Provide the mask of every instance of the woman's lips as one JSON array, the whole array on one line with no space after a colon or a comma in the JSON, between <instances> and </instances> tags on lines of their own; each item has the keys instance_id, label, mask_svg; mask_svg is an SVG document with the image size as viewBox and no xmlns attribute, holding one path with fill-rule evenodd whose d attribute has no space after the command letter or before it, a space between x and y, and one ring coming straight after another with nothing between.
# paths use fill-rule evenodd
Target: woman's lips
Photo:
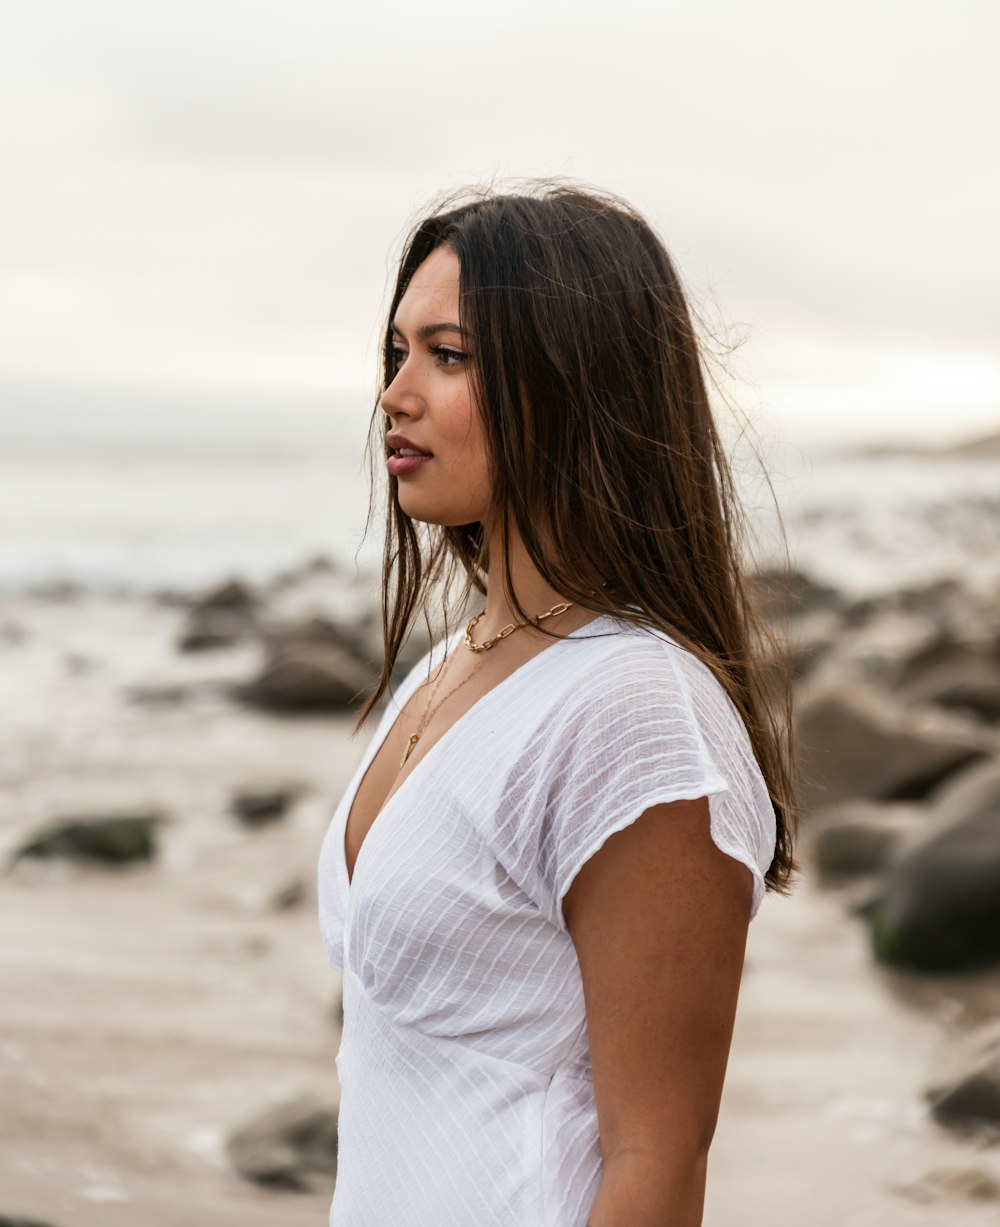
<instances>
[{"instance_id":1,"label":"woman's lips","mask_svg":"<svg viewBox=\"0 0 1000 1227\"><path fill-rule=\"evenodd\" d=\"M407 455L393 454L387 458L387 468L390 475L401 476L409 474L421 467L433 458L431 454Z\"/></svg>"}]
</instances>

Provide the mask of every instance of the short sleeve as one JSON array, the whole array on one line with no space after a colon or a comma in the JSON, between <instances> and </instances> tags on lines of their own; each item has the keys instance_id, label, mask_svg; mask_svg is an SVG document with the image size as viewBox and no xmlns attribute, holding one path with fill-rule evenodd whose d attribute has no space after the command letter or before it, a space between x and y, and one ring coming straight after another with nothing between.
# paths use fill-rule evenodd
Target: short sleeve
<instances>
[{"instance_id":1,"label":"short sleeve","mask_svg":"<svg viewBox=\"0 0 1000 1227\"><path fill-rule=\"evenodd\" d=\"M529 822L519 842L528 890L553 924L565 931L561 902L581 868L612 834L625 828L655 804L708 796L712 836L718 847L748 866L753 878L752 919L764 895L764 876L773 856L775 841L774 811L740 716L719 681L705 664L681 646L659 638L635 636L618 645L586 675L551 716L538 745L538 785L524 812ZM663 866L665 887L672 882L670 865Z\"/></svg>"}]
</instances>

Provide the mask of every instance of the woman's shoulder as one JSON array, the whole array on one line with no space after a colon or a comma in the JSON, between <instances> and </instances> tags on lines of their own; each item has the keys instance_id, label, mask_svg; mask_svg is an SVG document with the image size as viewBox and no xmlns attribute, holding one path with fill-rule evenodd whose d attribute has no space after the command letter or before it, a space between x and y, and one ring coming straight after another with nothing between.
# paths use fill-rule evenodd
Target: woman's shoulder
<instances>
[{"instance_id":1,"label":"woman's shoulder","mask_svg":"<svg viewBox=\"0 0 1000 1227\"><path fill-rule=\"evenodd\" d=\"M511 844L510 863L535 892L555 924L563 924L558 905L579 867L608 837L657 804L684 798L709 797L713 838L719 846L739 857L760 880L773 852L773 812L740 715L712 669L670 633L622 619L601 618L574 635L575 647L549 659L561 664L534 676L533 694L518 694L515 718L508 721L524 750L503 780L517 804L496 807L505 818L497 833ZM763 893L758 882L755 900Z\"/></svg>"},{"instance_id":2,"label":"woman's shoulder","mask_svg":"<svg viewBox=\"0 0 1000 1227\"><path fill-rule=\"evenodd\" d=\"M709 666L665 629L637 624L625 614L603 614L542 651L554 668L524 671L529 688L544 687L544 695L537 696L542 707L557 701L565 710L631 708L644 697L668 695L718 707L731 704L726 691ZM440 635L393 687L388 702L398 714L414 690L431 676L438 663L456 647L465 629L461 625Z\"/></svg>"},{"instance_id":3,"label":"woman's shoulder","mask_svg":"<svg viewBox=\"0 0 1000 1227\"><path fill-rule=\"evenodd\" d=\"M637 625L627 619L606 617L593 624L593 637L586 638L587 648L573 658L563 677L560 699L563 731L590 729L598 740L620 731L623 737L639 735L645 727L676 738L691 736L725 754L748 747L747 729L728 691L710 666L665 629Z\"/></svg>"},{"instance_id":4,"label":"woman's shoulder","mask_svg":"<svg viewBox=\"0 0 1000 1227\"><path fill-rule=\"evenodd\" d=\"M671 684L692 689L695 693L725 696L725 689L711 668L693 651L664 629L637 624L623 616L604 615L581 630L579 638L592 646L576 660L580 670L593 687L609 689L616 692L634 687L643 690Z\"/></svg>"}]
</instances>

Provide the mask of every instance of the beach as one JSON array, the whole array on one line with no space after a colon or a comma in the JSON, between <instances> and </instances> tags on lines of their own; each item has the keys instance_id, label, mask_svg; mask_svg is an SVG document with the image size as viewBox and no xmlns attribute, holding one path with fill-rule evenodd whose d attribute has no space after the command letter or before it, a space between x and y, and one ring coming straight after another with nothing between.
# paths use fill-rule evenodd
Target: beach
<instances>
[{"instance_id":1,"label":"beach","mask_svg":"<svg viewBox=\"0 0 1000 1227\"><path fill-rule=\"evenodd\" d=\"M238 1174L226 1147L233 1132L269 1108L305 1096L336 1110L339 978L327 963L316 923L315 863L331 814L363 751L366 733L351 739L351 711L278 712L234 700L234 690L262 669L262 638L251 630L202 650L179 650L195 601L226 580L241 581L274 619L299 623L315 616L354 626L373 605L374 572L352 567L357 521L353 502L325 527L319 517L336 484L308 466L272 470L275 505L266 534L237 514L231 492L261 484L261 472L175 473L157 489L135 472L68 513L57 502L67 476L38 463L31 528L7 525L0 543L3 748L0 752L0 849L7 864L0 891L0 1214L60 1227L324 1223L334 1176L316 1171L300 1189L265 1187ZM850 1227L995 1223L1000 1209L1000 1149L994 1136L961 1134L931 1118L923 1086L956 1037L1000 1016L1000 975L995 967L934 976L888 969L874 960L854 889L819 882L803 843L806 870L790 898L768 895L751 929L728 1077L709 1169L705 1226ZM857 601L955 577L987 613L1000 576L1000 465L877 457L830 463L789 497L789 532L796 565ZM149 817L157 848L150 860L113 868L64 857L10 859L33 836L62 820L129 814ZM253 822L233 812L238 795L285 794L284 812ZM854 650L859 658L913 644L913 625L893 636L882 629ZM89 479L79 465L69 488L80 494ZM146 500L130 531L128 513L145 489ZM1000 753L996 728L980 735Z\"/></svg>"}]
</instances>

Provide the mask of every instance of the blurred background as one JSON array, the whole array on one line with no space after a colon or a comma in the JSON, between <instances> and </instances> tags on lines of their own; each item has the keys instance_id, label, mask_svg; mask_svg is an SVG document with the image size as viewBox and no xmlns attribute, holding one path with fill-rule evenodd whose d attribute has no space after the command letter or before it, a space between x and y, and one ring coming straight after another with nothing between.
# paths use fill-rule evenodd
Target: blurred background
<instances>
[{"instance_id":1,"label":"blurred background","mask_svg":"<svg viewBox=\"0 0 1000 1227\"><path fill-rule=\"evenodd\" d=\"M461 185L560 174L622 193L658 227L685 278L719 386L718 409L750 520L760 604L793 658L804 787L801 882L790 899L769 895L751 929L739 1016L710 1173L705 1225L996 1223L1000 1207L1000 429L997 6L848 0L833 9L780 1L596 5L562 0L430 10L392 0L375 8L314 3L6 0L0 49L0 720L0 853L0 1214L57 1227L324 1223L335 1172L339 982L325 961L315 917L315 861L331 815L361 756L350 704L377 659L379 517L363 541L369 493L362 453L375 395L379 329L403 235L435 194Z\"/></svg>"}]
</instances>

